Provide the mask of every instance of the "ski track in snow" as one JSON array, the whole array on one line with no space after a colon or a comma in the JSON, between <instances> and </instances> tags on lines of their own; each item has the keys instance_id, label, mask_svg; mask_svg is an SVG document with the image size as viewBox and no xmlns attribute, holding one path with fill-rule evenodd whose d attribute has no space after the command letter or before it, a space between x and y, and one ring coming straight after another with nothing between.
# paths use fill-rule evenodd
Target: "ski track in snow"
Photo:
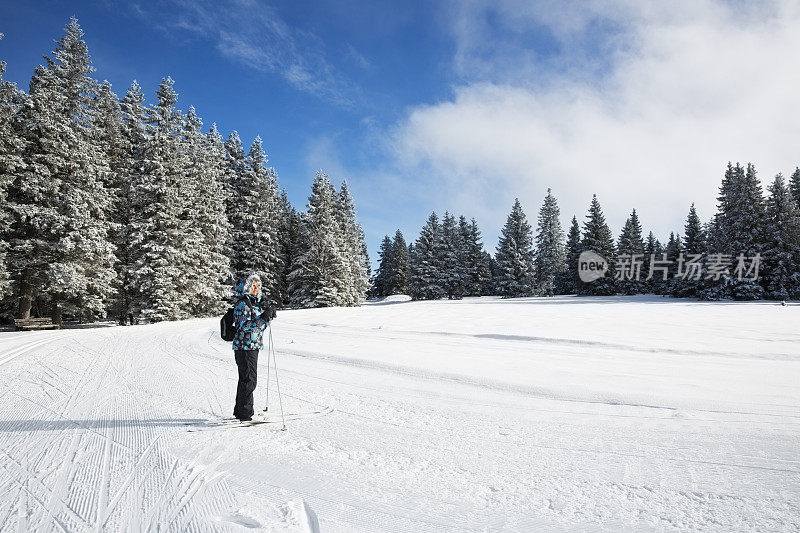
<instances>
[{"instance_id":1,"label":"ski track in snow","mask_svg":"<svg viewBox=\"0 0 800 533\"><path fill-rule=\"evenodd\" d=\"M647 297L585 299L560 298L501 300L489 298L281 312L273 327L285 413L317 413L305 417L287 416L287 432L277 423L244 428L208 427L206 422L231 415L237 371L230 346L218 339L218 318L141 326L0 334L0 531L505 531L799 531L800 520L800 306L779 307L762 303L714 304ZM267 398L267 351L261 351L256 408L262 410ZM274 369L269 386L270 418L279 417Z\"/></svg>"}]
</instances>

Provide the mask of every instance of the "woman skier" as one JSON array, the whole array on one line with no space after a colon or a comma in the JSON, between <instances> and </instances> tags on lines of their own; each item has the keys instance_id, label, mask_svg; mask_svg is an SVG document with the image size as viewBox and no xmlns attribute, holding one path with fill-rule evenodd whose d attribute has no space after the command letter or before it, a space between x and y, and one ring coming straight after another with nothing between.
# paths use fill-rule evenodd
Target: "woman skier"
<instances>
[{"instance_id":1,"label":"woman skier","mask_svg":"<svg viewBox=\"0 0 800 533\"><path fill-rule=\"evenodd\" d=\"M238 369L238 383L233 416L242 421L251 421L254 414L254 405L253 393L257 384L257 365L259 350L263 348L263 332L268 327L271 320L276 316L276 312L262 296L261 287L261 280L258 274L252 273L240 281L237 287L238 300L234 308L234 326L236 331L232 344Z\"/></svg>"}]
</instances>

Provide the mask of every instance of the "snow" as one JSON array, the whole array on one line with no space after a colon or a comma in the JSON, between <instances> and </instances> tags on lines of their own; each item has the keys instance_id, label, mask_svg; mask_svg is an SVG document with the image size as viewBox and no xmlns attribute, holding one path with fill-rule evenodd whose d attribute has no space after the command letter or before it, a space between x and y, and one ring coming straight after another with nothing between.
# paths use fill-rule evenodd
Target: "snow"
<instances>
[{"instance_id":1,"label":"snow","mask_svg":"<svg viewBox=\"0 0 800 533\"><path fill-rule=\"evenodd\" d=\"M360 307L282 311L273 324L283 405L287 414L332 409L316 415L291 417L284 432L278 424L228 428L203 428L203 421L230 415L237 378L231 349L218 337L218 319L200 319L140 326L0 334L0 531L172 530L179 531L797 531L800 520L800 305L769 302L715 303L650 297L567 297L519 299L469 298L461 301L373 302ZM261 352L256 408L266 404L267 357ZM274 368L270 388L270 418L279 415Z\"/></svg>"},{"instance_id":2,"label":"snow","mask_svg":"<svg viewBox=\"0 0 800 533\"><path fill-rule=\"evenodd\" d=\"M401 294L396 294L370 300L370 302L375 303L388 303L407 302L411 301L411 297L407 295Z\"/></svg>"}]
</instances>

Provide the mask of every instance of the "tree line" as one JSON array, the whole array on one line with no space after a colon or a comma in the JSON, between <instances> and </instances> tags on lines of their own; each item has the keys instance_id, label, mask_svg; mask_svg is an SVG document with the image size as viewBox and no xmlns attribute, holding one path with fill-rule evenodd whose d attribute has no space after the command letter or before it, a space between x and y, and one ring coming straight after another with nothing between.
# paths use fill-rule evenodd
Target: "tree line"
<instances>
[{"instance_id":1,"label":"tree line","mask_svg":"<svg viewBox=\"0 0 800 533\"><path fill-rule=\"evenodd\" d=\"M305 212L296 211L279 185L277 173L270 167L259 136L246 149L235 130L225 140L214 124L204 133L202 120L191 105L185 113L176 107L179 97L169 76L160 82L154 103L147 105L141 88L135 81L119 99L108 82L97 82L82 29L73 17L50 55L34 70L28 93L2 78L6 63L0 62L0 303L0 313L6 317L51 316L59 322L63 314L86 322L111 315L123 323L129 320L158 321L219 314L227 304L235 280L249 270L261 274L266 295L277 305L305 307L361 304L369 286L369 264L363 231L357 220L354 202L346 182L336 189L327 175L317 172Z\"/></svg>"},{"instance_id":2,"label":"tree line","mask_svg":"<svg viewBox=\"0 0 800 533\"><path fill-rule=\"evenodd\" d=\"M711 300L800 299L800 168L795 169L788 182L778 173L764 192L754 165L728 164L720 186L716 214L703 223L693 203L689 208L682 233L672 232L664 244L650 232L645 238L637 211L633 209L616 241L607 223L599 201L594 195L582 225L574 215L566 234L562 228L557 200L549 189L538 214L535 233L517 198L505 223L494 257L483 250L477 223L446 214L441 224L435 212L431 214L416 241L407 246L399 229L392 240L387 236L381 245L373 295L409 294L414 299L458 298L479 295L499 295L504 297L547 296L558 294L603 295L648 293ZM583 281L579 274L581 253L592 250L607 261L608 273L595 281Z\"/></svg>"},{"instance_id":3,"label":"tree line","mask_svg":"<svg viewBox=\"0 0 800 533\"><path fill-rule=\"evenodd\" d=\"M703 223L692 204L682 232L673 232L663 244L650 232L645 239L636 209L631 212L618 238L614 239L597 198L593 197L582 226L574 216L566 233L561 226L559 204L549 188L533 230L518 199L511 208L494 255L485 252L477 221L446 212L441 219L432 212L415 241L407 244L400 230L380 243L380 265L371 279L366 243L346 181L337 189L322 170L315 176L305 211L299 212L288 200L257 136L247 150L235 130L224 139L213 123L204 133L202 120L193 107L181 112L172 78L163 78L150 105L135 80L120 99L108 82L97 82L81 27L73 17L52 52L34 72L27 93L2 78L6 64L0 61L0 315L6 317L51 316L60 322L62 315L85 321L111 316L119 320L158 321L219 314L229 302L233 281L248 271L259 272L270 300L281 306L310 307L360 304L367 295L409 294L416 300L486 295L517 296L568 294L600 295L650 293L711 299L800 298L800 168L787 181L778 174L764 192L753 165L728 164L720 187L716 214ZM579 279L579 257L589 249L607 259L609 274L591 283ZM758 276L735 276L737 256L761 259Z\"/></svg>"}]
</instances>

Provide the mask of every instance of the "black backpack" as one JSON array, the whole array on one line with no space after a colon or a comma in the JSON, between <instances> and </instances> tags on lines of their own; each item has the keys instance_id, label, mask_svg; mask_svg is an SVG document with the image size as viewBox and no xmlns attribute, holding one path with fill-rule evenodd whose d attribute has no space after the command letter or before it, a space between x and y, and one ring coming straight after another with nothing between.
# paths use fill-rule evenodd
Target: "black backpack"
<instances>
[{"instance_id":1,"label":"black backpack","mask_svg":"<svg viewBox=\"0 0 800 533\"><path fill-rule=\"evenodd\" d=\"M234 326L234 311L235 307L230 307L220 321L220 331L221 337L224 341L229 342L233 341L235 336L236 330ZM251 310L253 308L247 299L244 298L237 301L237 306L239 302L244 301Z\"/></svg>"}]
</instances>

